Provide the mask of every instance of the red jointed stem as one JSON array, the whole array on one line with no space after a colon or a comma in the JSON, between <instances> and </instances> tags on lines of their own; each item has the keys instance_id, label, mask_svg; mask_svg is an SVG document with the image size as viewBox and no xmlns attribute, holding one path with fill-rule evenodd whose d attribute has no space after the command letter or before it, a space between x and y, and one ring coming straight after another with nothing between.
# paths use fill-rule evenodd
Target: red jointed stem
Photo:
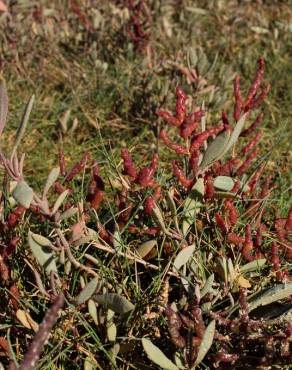
<instances>
[{"instance_id":1,"label":"red jointed stem","mask_svg":"<svg viewBox=\"0 0 292 370\"><path fill-rule=\"evenodd\" d=\"M192 122L188 123L183 123L180 127L180 136L185 139L189 137L198 127L198 122Z\"/></svg>"},{"instance_id":2,"label":"red jointed stem","mask_svg":"<svg viewBox=\"0 0 292 370\"><path fill-rule=\"evenodd\" d=\"M145 188L150 187L155 187L156 185L156 183L154 179L153 180L153 176L157 169L158 163L158 155L154 153L151 164L149 167L145 167L140 170L138 174L137 180L136 180L139 185Z\"/></svg>"},{"instance_id":3,"label":"red jointed stem","mask_svg":"<svg viewBox=\"0 0 292 370\"><path fill-rule=\"evenodd\" d=\"M235 121L237 122L240 118L242 107L242 99L240 89L240 77L241 76L237 75L234 80L234 95L235 99L234 110L233 116Z\"/></svg>"},{"instance_id":4,"label":"red jointed stem","mask_svg":"<svg viewBox=\"0 0 292 370\"><path fill-rule=\"evenodd\" d=\"M254 150L247 158L243 163L238 169L236 172L236 175L239 176L243 175L247 171L251 164L251 163L256 156L257 156L258 152L257 150Z\"/></svg>"},{"instance_id":5,"label":"red jointed stem","mask_svg":"<svg viewBox=\"0 0 292 370\"><path fill-rule=\"evenodd\" d=\"M187 97L184 92L180 86L179 85L176 89L176 100L177 98L176 107L176 118L180 125L182 124L185 118L186 110L186 101Z\"/></svg>"},{"instance_id":6,"label":"red jointed stem","mask_svg":"<svg viewBox=\"0 0 292 370\"><path fill-rule=\"evenodd\" d=\"M252 239L251 234L251 227L248 223L245 228L245 239L242 250L242 254L244 259L249 262L254 260L256 258L251 254L254 248Z\"/></svg>"},{"instance_id":7,"label":"red jointed stem","mask_svg":"<svg viewBox=\"0 0 292 370\"><path fill-rule=\"evenodd\" d=\"M258 126L259 126L263 119L265 114L264 112L260 112L256 119L255 120L251 125L250 127L245 130L241 132L240 136L243 137L245 137L252 133L254 131L255 131Z\"/></svg>"},{"instance_id":8,"label":"red jointed stem","mask_svg":"<svg viewBox=\"0 0 292 370\"><path fill-rule=\"evenodd\" d=\"M175 151L177 154L182 155L187 155L188 153L188 149L179 144L176 143L170 140L165 130L161 130L159 137L164 143L167 146L171 149Z\"/></svg>"},{"instance_id":9,"label":"red jointed stem","mask_svg":"<svg viewBox=\"0 0 292 370\"><path fill-rule=\"evenodd\" d=\"M250 106L260 86L264 72L264 69L265 63L263 58L260 58L258 62L258 71L257 69L256 75L252 84L248 92L247 97L244 103L244 110L246 113L249 109L250 111Z\"/></svg>"},{"instance_id":10,"label":"red jointed stem","mask_svg":"<svg viewBox=\"0 0 292 370\"><path fill-rule=\"evenodd\" d=\"M261 93L251 102L250 106L249 110L256 109L262 104L262 102L265 100L269 93L271 89L271 85L269 84L268 83L266 87L262 89Z\"/></svg>"},{"instance_id":11,"label":"red jointed stem","mask_svg":"<svg viewBox=\"0 0 292 370\"><path fill-rule=\"evenodd\" d=\"M215 218L217 226L218 226L223 234L226 234L228 232L228 228L220 212L218 212L215 214Z\"/></svg>"},{"instance_id":12,"label":"red jointed stem","mask_svg":"<svg viewBox=\"0 0 292 370\"><path fill-rule=\"evenodd\" d=\"M262 131L259 131L246 145L241 151L242 156L243 155L245 155L249 152L255 147L260 140L262 136Z\"/></svg>"},{"instance_id":13,"label":"red jointed stem","mask_svg":"<svg viewBox=\"0 0 292 370\"><path fill-rule=\"evenodd\" d=\"M124 149L121 150L121 156L124 162L124 169L123 173L128 176L131 177L134 181L137 177L137 170L134 164L131 156L128 150L124 148Z\"/></svg>"},{"instance_id":14,"label":"red jointed stem","mask_svg":"<svg viewBox=\"0 0 292 370\"><path fill-rule=\"evenodd\" d=\"M85 166L87 162L90 158L90 153L86 152L80 161L74 165L68 174L65 179L66 182L68 182L72 181L75 176L84 170Z\"/></svg>"},{"instance_id":15,"label":"red jointed stem","mask_svg":"<svg viewBox=\"0 0 292 370\"><path fill-rule=\"evenodd\" d=\"M215 135L216 135L221 132L224 128L224 124L220 124L207 130L195 136L192 140L190 148L190 152L193 153L193 152L198 150L210 136Z\"/></svg>"},{"instance_id":16,"label":"red jointed stem","mask_svg":"<svg viewBox=\"0 0 292 370\"><path fill-rule=\"evenodd\" d=\"M231 225L232 226L236 225L238 218L238 214L236 208L233 203L230 199L226 199L225 202L225 207L228 212L228 218Z\"/></svg>"},{"instance_id":17,"label":"red jointed stem","mask_svg":"<svg viewBox=\"0 0 292 370\"><path fill-rule=\"evenodd\" d=\"M66 167L64 151L62 150L60 150L59 153L59 166L61 175L64 176L66 175Z\"/></svg>"},{"instance_id":18,"label":"red jointed stem","mask_svg":"<svg viewBox=\"0 0 292 370\"><path fill-rule=\"evenodd\" d=\"M193 181L187 178L184 174L182 170L178 165L176 161L173 161L172 163L173 169L173 173L178 179L181 185L187 188L189 188L192 184Z\"/></svg>"}]
</instances>

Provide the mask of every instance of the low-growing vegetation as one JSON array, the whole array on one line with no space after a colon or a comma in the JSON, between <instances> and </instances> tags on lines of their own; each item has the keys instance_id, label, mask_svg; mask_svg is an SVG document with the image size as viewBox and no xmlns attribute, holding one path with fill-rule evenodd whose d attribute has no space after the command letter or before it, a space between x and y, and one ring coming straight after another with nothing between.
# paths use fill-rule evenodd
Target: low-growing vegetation
<instances>
[{"instance_id":1,"label":"low-growing vegetation","mask_svg":"<svg viewBox=\"0 0 292 370\"><path fill-rule=\"evenodd\" d=\"M275 77L272 60L285 60L286 24L271 20L270 12L278 13L279 9L272 4L243 2L237 10L237 2L206 1L124 1L54 3L21 6L27 2L10 3L3 13L0 28L5 27L1 64L4 77L0 83L0 165L2 186L0 196L0 279L1 283L0 366L11 370L50 369L288 369L292 362L291 345L292 338L291 309L292 208L289 202L289 132L285 76ZM16 125L17 98L23 100L21 86L30 86L25 95L27 102L20 124ZM31 50L18 21L26 14L23 27L35 41ZM12 43L7 30L14 25L19 41L10 49ZM244 53L247 30L257 36ZM224 35L213 32L222 26L231 33L227 42ZM247 24L250 14L264 23L257 26ZM33 70L38 61L45 63L48 57L50 67ZM222 51L222 44L229 42L231 50ZM276 34L279 28L283 34L283 45ZM274 41L265 36L273 31ZM192 34L196 34L197 46L192 41ZM196 32L192 30L194 20L197 26ZM286 4L276 5L283 10Z\"/></svg>"}]
</instances>

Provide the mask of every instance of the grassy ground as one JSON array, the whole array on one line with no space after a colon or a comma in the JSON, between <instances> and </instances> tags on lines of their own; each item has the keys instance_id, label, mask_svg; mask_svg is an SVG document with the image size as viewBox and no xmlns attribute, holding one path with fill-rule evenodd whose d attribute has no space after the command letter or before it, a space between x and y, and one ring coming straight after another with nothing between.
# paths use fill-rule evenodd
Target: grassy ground
<instances>
[{"instance_id":1,"label":"grassy ground","mask_svg":"<svg viewBox=\"0 0 292 370\"><path fill-rule=\"evenodd\" d=\"M271 208L275 209L278 217L285 217L291 203L291 147L292 132L289 120L291 113L291 89L288 84L291 77L291 9L286 1L263 1L185 0L147 1L147 14L151 16L145 27L150 36L149 49L137 50L127 30L129 15L123 1L7 1L9 12L0 15L0 62L1 74L6 80L9 98L9 120L1 139L1 149L8 154L11 150L17 128L31 94L35 94L36 98L20 151L26 153L25 174L28 182L37 191L42 189L50 169L58 164L58 150L64 150L66 162L72 164L81 158L85 151L89 151L101 166L107 192L111 195L117 170L121 172L120 148L127 146L138 163L148 162L158 145L157 135L161 124L154 112L160 107L173 108L175 86L180 83L193 99L193 106L200 106L204 103L207 108L209 123L218 120L222 109L230 110L232 103L232 80L236 72L241 75L243 90L247 88L254 75L258 58L262 55L266 61L265 79L271 84L272 90L265 104L266 115L263 122L264 135L260 145L262 158L266 158L268 170L272 171L276 188L269 202ZM139 316L143 310L160 291L166 269L161 257L156 260L159 268L156 274L143 269L143 280L139 278L140 271L126 262L107 256L99 272L109 285L142 308L125 321L117 319L118 336L112 343L105 334L106 324L97 327L84 304L80 309L70 306L52 336L52 340L46 347L38 369L78 369L82 368L119 369L158 369L136 350L139 339L147 334L154 336L165 353L171 352L166 342L158 337L166 335L165 320L162 316L152 324ZM11 265L13 280L17 282L21 297L21 308L29 311L36 322L40 322L49 305L48 299L39 297L31 271L23 261L31 261L24 242ZM1 307L0 322L0 336L5 336L10 341L15 357L20 361L34 332L18 322L9 308ZM191 82L184 73L189 63L194 63L190 56L193 50L202 55L195 65L201 76L199 83ZM76 270L67 278L63 276L64 287L75 297L80 289L80 271ZM159 146L161 162L159 176L165 178L164 173L170 165L169 150ZM115 219L109 194L105 219ZM29 225L25 224L18 232L25 241ZM67 130L60 124L70 109ZM135 239L125 238L130 244L121 246L123 251L135 244ZM8 301L7 289L4 284L0 288L0 294ZM0 347L0 356L6 366L9 360ZM121 346L118 357L113 356L114 344ZM33 225L33 232L44 232ZM176 287L174 283L172 296L176 297ZM81 259L87 249L78 252ZM158 255L163 255L163 243ZM76 198L82 199L82 190Z\"/></svg>"}]
</instances>

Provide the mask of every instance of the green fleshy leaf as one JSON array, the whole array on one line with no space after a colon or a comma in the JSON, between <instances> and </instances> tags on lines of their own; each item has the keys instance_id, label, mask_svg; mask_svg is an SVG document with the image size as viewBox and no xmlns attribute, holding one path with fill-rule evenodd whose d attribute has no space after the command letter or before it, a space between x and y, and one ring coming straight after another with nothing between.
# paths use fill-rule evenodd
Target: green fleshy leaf
<instances>
[{"instance_id":1,"label":"green fleshy leaf","mask_svg":"<svg viewBox=\"0 0 292 370\"><path fill-rule=\"evenodd\" d=\"M191 225L194 223L195 219L195 215L199 212L202 205L203 198L204 194L204 180L201 178L197 180L197 181L194 185L184 203L183 217L184 217L183 223L182 227L183 235L186 236Z\"/></svg>"},{"instance_id":2,"label":"green fleshy leaf","mask_svg":"<svg viewBox=\"0 0 292 370\"><path fill-rule=\"evenodd\" d=\"M228 176L217 176L214 180L214 187L217 189L229 192L233 189L234 186L236 181L232 178ZM249 190L249 188L247 184L243 184L241 181L241 190L245 192Z\"/></svg>"},{"instance_id":3,"label":"green fleshy leaf","mask_svg":"<svg viewBox=\"0 0 292 370\"><path fill-rule=\"evenodd\" d=\"M91 298L92 296L96 291L98 287L100 281L99 278L93 278L89 283L85 285L85 286L75 299L76 304L78 305L82 304Z\"/></svg>"},{"instance_id":4,"label":"green fleshy leaf","mask_svg":"<svg viewBox=\"0 0 292 370\"><path fill-rule=\"evenodd\" d=\"M51 187L55 182L59 176L60 172L60 171L59 167L56 167L51 170L49 175L48 176L45 187L43 192L43 196L46 196L48 192Z\"/></svg>"},{"instance_id":5,"label":"green fleshy leaf","mask_svg":"<svg viewBox=\"0 0 292 370\"><path fill-rule=\"evenodd\" d=\"M220 159L223 154L228 143L230 139L230 131L226 130L220 134L208 145L207 149L204 154L201 164L200 163L200 168L204 168L208 166L214 162L215 161Z\"/></svg>"},{"instance_id":6,"label":"green fleshy leaf","mask_svg":"<svg viewBox=\"0 0 292 370\"><path fill-rule=\"evenodd\" d=\"M176 257L174 261L173 269L176 271L178 270L188 262L193 255L196 248L196 245L194 244L189 246L188 246L180 251Z\"/></svg>"},{"instance_id":7,"label":"green fleshy leaf","mask_svg":"<svg viewBox=\"0 0 292 370\"><path fill-rule=\"evenodd\" d=\"M149 254L152 249L156 246L157 246L157 240L153 239L155 240L150 240L143 243L137 248L137 255L142 258L143 258Z\"/></svg>"},{"instance_id":8,"label":"green fleshy leaf","mask_svg":"<svg viewBox=\"0 0 292 370\"><path fill-rule=\"evenodd\" d=\"M12 155L16 153L17 148L23 136L27 126L31 111L34 103L35 97L35 95L32 95L26 106L25 111L20 124L16 133L16 137L15 142L12 153Z\"/></svg>"},{"instance_id":9,"label":"green fleshy leaf","mask_svg":"<svg viewBox=\"0 0 292 370\"><path fill-rule=\"evenodd\" d=\"M105 306L117 313L122 314L126 313L130 311L134 310L135 306L125 298L115 293L106 293L102 295L95 295L91 298L100 304Z\"/></svg>"},{"instance_id":10,"label":"green fleshy leaf","mask_svg":"<svg viewBox=\"0 0 292 370\"><path fill-rule=\"evenodd\" d=\"M162 369L171 370L177 370L179 369L172 361L167 358L163 352L148 339L147 338L143 338L142 340L142 344L145 351L149 359L157 365L161 367Z\"/></svg>"},{"instance_id":11,"label":"green fleshy leaf","mask_svg":"<svg viewBox=\"0 0 292 370\"><path fill-rule=\"evenodd\" d=\"M31 203L33 199L33 189L23 180L22 180L18 182L15 188L12 193L13 196L16 201L21 205L26 208L29 208Z\"/></svg>"},{"instance_id":12,"label":"green fleshy leaf","mask_svg":"<svg viewBox=\"0 0 292 370\"><path fill-rule=\"evenodd\" d=\"M58 210L62 204L65 200L69 192L69 189L68 189L64 191L60 194L55 203L52 210L52 214L55 214Z\"/></svg>"},{"instance_id":13,"label":"green fleshy leaf","mask_svg":"<svg viewBox=\"0 0 292 370\"><path fill-rule=\"evenodd\" d=\"M233 130L228 143L227 144L222 155L222 156L228 152L231 148L234 144L235 145L243 128L246 119L247 113L243 115L236 124L236 125Z\"/></svg>"},{"instance_id":14,"label":"green fleshy leaf","mask_svg":"<svg viewBox=\"0 0 292 370\"><path fill-rule=\"evenodd\" d=\"M253 261L252 261L246 264L240 268L240 272L245 273L260 270L266 263L266 259L258 259Z\"/></svg>"},{"instance_id":15,"label":"green fleshy leaf","mask_svg":"<svg viewBox=\"0 0 292 370\"><path fill-rule=\"evenodd\" d=\"M8 99L5 81L2 79L1 78L0 85L0 137L6 124L7 117L8 111Z\"/></svg>"},{"instance_id":16,"label":"green fleshy leaf","mask_svg":"<svg viewBox=\"0 0 292 370\"><path fill-rule=\"evenodd\" d=\"M201 343L199 347L198 354L195 362L195 366L199 365L202 361L208 352L212 345L215 333L215 327L216 323L214 319L213 321L210 322L205 331L203 335L203 337Z\"/></svg>"},{"instance_id":17,"label":"green fleshy leaf","mask_svg":"<svg viewBox=\"0 0 292 370\"><path fill-rule=\"evenodd\" d=\"M48 275L50 275L51 271L57 273L57 268L56 264L54 251L48 247L53 244L51 244L50 240L40 235L29 232L28 237L28 242L34 256L38 262L45 270Z\"/></svg>"},{"instance_id":18,"label":"green fleshy leaf","mask_svg":"<svg viewBox=\"0 0 292 370\"><path fill-rule=\"evenodd\" d=\"M292 283L288 283L286 284L279 284L275 286L274 287L259 293L255 296L254 296L249 300L248 301L248 306L249 312L260 306L264 306L281 300L286 298L292 295Z\"/></svg>"}]
</instances>

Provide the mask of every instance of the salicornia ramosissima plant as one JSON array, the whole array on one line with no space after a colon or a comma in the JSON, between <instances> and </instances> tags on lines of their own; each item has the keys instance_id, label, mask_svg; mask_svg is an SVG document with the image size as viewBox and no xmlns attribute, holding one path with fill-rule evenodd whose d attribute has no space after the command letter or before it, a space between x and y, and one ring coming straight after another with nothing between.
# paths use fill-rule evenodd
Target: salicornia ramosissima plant
<instances>
[{"instance_id":1,"label":"salicornia ramosissima plant","mask_svg":"<svg viewBox=\"0 0 292 370\"><path fill-rule=\"evenodd\" d=\"M292 227L291 209L286 218L279 218L269 206L269 198L273 190L273 177L267 172L259 143L264 131L259 128L264 116L264 103L271 87L263 81L264 61L261 57L254 79L244 98L238 75L234 80L234 107L232 113L222 111L218 122L211 124L209 111L202 107L189 112L188 96L180 85L176 89L176 106L174 114L162 109L157 110L157 117L170 128L163 127L158 134L159 145L149 164L137 165L131 153L136 155L135 148L121 149L121 161L114 167L115 179L111 178L111 172L104 173L98 159L86 152L80 161L68 169L64 152L60 150L58 167L52 169L41 194L29 185L24 174L24 155L16 155L32 105L33 99L28 103L11 156L1 153L1 165L3 172L3 190L1 194L1 279L11 293L6 302L22 323L29 313L20 308L21 295L11 274L12 254L24 256L25 268L33 272L36 296L53 302L54 318L43 325L50 330L66 296L67 304L63 309L59 325L77 311L83 314L83 319L93 324L102 349L101 363L119 368L119 353L124 343L142 346L149 359L158 366L168 369L192 369L202 363L211 368L242 368L248 366L288 365L291 360L291 305L289 301L292 291L288 268L292 253L289 239ZM7 96L3 82L1 88L1 132L4 127L7 113ZM24 358L24 364L35 362L42 351L38 346L36 359L31 357L32 348ZM129 357L141 361L142 355L130 352ZM21 356L26 352L26 344L22 341ZM172 161L160 160L170 154ZM124 290L131 283L136 289Z\"/></svg>"}]
</instances>

